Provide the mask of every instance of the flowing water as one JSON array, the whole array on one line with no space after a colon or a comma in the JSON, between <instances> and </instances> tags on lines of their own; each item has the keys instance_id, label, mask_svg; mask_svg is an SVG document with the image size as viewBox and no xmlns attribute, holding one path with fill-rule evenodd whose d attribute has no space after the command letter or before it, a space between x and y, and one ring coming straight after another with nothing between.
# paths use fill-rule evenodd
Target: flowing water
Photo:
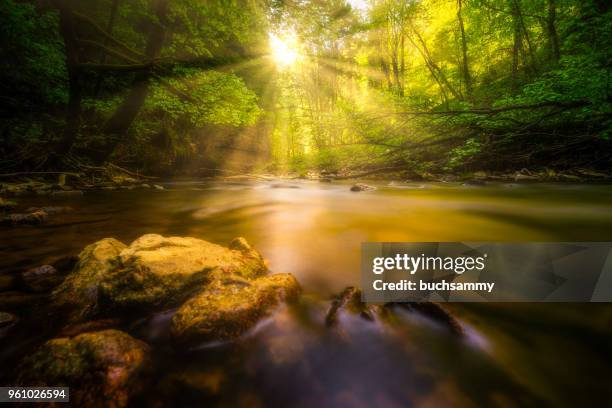
<instances>
[{"instance_id":1,"label":"flowing water","mask_svg":"<svg viewBox=\"0 0 612 408\"><path fill-rule=\"evenodd\" d=\"M243 236L266 257L273 272L292 272L301 283L306 294L301 305L279 311L236 344L207 344L181 354L168 350L167 329L171 310L124 328L154 346L155 367L150 386L138 402L184 405L263 406L441 406L446 405L571 406L611 395L612 309L609 305L455 304L447 307L459 320L466 334L462 339L451 335L435 322L417 314L399 311L393 323L372 322L346 316L339 329L326 329L323 323L330 297L347 286L359 285L360 242L370 241L612 241L612 188L607 185L526 185L504 184L468 187L452 183L374 183L378 190L358 193L349 192L350 184L294 181L238 182L177 181L165 183L165 191L142 189L94 192L66 200L19 196L20 205L70 205L75 211L53 217L43 226L0 229L0 271L7 276L70 254L76 254L87 244L108 236L128 243L144 233L197 237L224 245L237 236ZM28 341L22 346L4 337L1 360L27 351ZM36 336L23 330L20 339Z\"/></svg>"}]
</instances>

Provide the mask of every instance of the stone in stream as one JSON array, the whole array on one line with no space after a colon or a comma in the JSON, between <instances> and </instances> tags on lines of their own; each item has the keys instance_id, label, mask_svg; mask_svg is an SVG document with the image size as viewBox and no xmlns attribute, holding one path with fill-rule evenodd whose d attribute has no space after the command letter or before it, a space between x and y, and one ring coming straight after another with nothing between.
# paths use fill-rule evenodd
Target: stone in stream
<instances>
[{"instance_id":1,"label":"stone in stream","mask_svg":"<svg viewBox=\"0 0 612 408\"><path fill-rule=\"evenodd\" d=\"M62 307L67 307L75 309L78 314L83 316L91 312L97 303L98 289L103 279L109 270L116 265L116 260L119 254L123 249L127 248L126 245L113 238L106 238L88 246L79 254L78 259L73 271L53 293L53 299L56 304Z\"/></svg>"},{"instance_id":2,"label":"stone in stream","mask_svg":"<svg viewBox=\"0 0 612 408\"><path fill-rule=\"evenodd\" d=\"M165 307L179 304L194 293L203 289L213 276L237 276L244 279L253 279L266 273L267 268L260 254L251 248L243 238L235 239L228 248L194 238L171 237L167 238L156 234L147 234L137 239L128 247L114 239L101 240L87 247L79 256L79 261L74 270L53 294L58 304L69 304L86 315L98 307L106 312L121 310L158 310Z\"/></svg>"},{"instance_id":3,"label":"stone in stream","mask_svg":"<svg viewBox=\"0 0 612 408\"><path fill-rule=\"evenodd\" d=\"M29 213L19 213L11 214L3 218L1 224L9 226L28 225L38 225L46 222L48 218L48 214L44 211L38 208L36 211Z\"/></svg>"},{"instance_id":4,"label":"stone in stream","mask_svg":"<svg viewBox=\"0 0 612 408\"><path fill-rule=\"evenodd\" d=\"M43 211L49 215L61 214L73 211L74 210L70 207L52 206L46 206L42 207L31 207L27 209L26 208L26 212L30 213L38 211Z\"/></svg>"},{"instance_id":5,"label":"stone in stream","mask_svg":"<svg viewBox=\"0 0 612 408\"><path fill-rule=\"evenodd\" d=\"M70 387L70 403L75 406L100 407L123 407L128 405L130 397L142 389L141 376L150 367L149 346L125 333L117 330L105 330L103 331L85 333L71 338L65 337L52 339L43 344L37 351L26 357L18 369L17 384L21 386L61 386Z\"/></svg>"},{"instance_id":6,"label":"stone in stream","mask_svg":"<svg viewBox=\"0 0 612 408\"><path fill-rule=\"evenodd\" d=\"M262 277L254 280L236 279L218 279L208 286L206 290L183 304L172 318L171 327L171 334L175 341L180 344L199 341L208 341L229 340L238 338L250 329L273 309L283 302L291 302L297 300L301 291L300 285L291 274L278 274Z\"/></svg>"},{"instance_id":7,"label":"stone in stream","mask_svg":"<svg viewBox=\"0 0 612 408\"><path fill-rule=\"evenodd\" d=\"M473 179L475 180L469 180L465 181L462 185L468 187L474 187L485 186L487 183L483 180Z\"/></svg>"},{"instance_id":8,"label":"stone in stream","mask_svg":"<svg viewBox=\"0 0 612 408\"><path fill-rule=\"evenodd\" d=\"M42 265L42 266L31 269L21 274L21 279L25 287L34 292L45 292L50 290L61 283L63 278L56 268L50 265Z\"/></svg>"},{"instance_id":9,"label":"stone in stream","mask_svg":"<svg viewBox=\"0 0 612 408\"><path fill-rule=\"evenodd\" d=\"M459 336L463 334L463 330L460 324L452 315L438 304L431 302L410 302L398 303L400 302L387 303L383 306L375 305L369 305L361 300L362 293L360 289L353 287L348 287L333 300L330 308L326 316L325 322L328 327L332 327L337 326L340 322L342 315L349 315L358 316L368 321L373 321L379 318L386 318L397 309L405 310L411 313L416 313L429 319L435 322L446 329L453 334Z\"/></svg>"},{"instance_id":10,"label":"stone in stream","mask_svg":"<svg viewBox=\"0 0 612 408\"><path fill-rule=\"evenodd\" d=\"M371 186L361 183L357 183L350 188L350 191L355 192L368 191L372 190L376 190L376 187Z\"/></svg>"},{"instance_id":11,"label":"stone in stream","mask_svg":"<svg viewBox=\"0 0 612 408\"><path fill-rule=\"evenodd\" d=\"M329 328L338 324L341 315L345 313L353 315L358 315L366 320L370 321L374 320L375 313L374 308L369 306L361 300L362 293L360 289L353 287L347 287L333 300L330 308L326 316L325 323Z\"/></svg>"}]
</instances>

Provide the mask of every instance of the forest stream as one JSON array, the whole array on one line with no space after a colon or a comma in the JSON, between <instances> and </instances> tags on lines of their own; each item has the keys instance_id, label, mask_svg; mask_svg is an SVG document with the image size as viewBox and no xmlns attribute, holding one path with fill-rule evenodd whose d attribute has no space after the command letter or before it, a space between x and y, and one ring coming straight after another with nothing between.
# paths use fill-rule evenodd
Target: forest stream
<instances>
[{"instance_id":1,"label":"forest stream","mask_svg":"<svg viewBox=\"0 0 612 408\"><path fill-rule=\"evenodd\" d=\"M42 226L0 227L0 269L6 277L69 255L76 255L88 244L109 236L128 244L145 233L193 237L224 245L240 235L264 256L272 273L291 272L305 291L300 303L280 309L236 342L204 343L177 353L169 346L168 327L173 310L158 313L121 328L152 346L153 368L145 380L148 384L135 400L150 405L192 406L207 403L224 406L393 406L417 405L573 406L611 397L610 374L612 309L606 304L443 304L461 326L462 336L456 336L436 321L408 310L397 310L391 322L369 321L357 316L343 316L340 326L326 329L325 321L332 297L347 287L360 285L360 243L371 241L610 241L612 228L612 189L605 185L518 184L504 183L470 187L457 183L427 183L371 182L377 190L354 193L347 182L324 183L294 180L229 182L181 180L162 183L166 190L144 189L113 191L92 191L78 197L55 198L32 196L19 197L20 206L71 206L72 211L54 216ZM7 367L47 336L56 324L42 306L8 336L0 336L0 367ZM12 377L10 372L2 370L2 380Z\"/></svg>"}]
</instances>

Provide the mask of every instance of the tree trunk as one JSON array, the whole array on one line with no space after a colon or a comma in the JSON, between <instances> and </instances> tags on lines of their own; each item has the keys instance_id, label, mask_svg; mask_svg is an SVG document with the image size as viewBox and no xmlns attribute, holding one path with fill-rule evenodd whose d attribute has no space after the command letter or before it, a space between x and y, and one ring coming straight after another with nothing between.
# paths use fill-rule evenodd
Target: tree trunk
<instances>
[{"instance_id":1,"label":"tree trunk","mask_svg":"<svg viewBox=\"0 0 612 408\"><path fill-rule=\"evenodd\" d=\"M80 79L80 71L78 67L78 48L75 30L74 20L69 5L66 1L57 2L60 16L59 27L61 35L64 41L69 85L69 97L66 115L66 124L64 130L62 139L56 149L56 153L61 156L70 152L78 135L81 118L81 111L82 91Z\"/></svg>"},{"instance_id":2,"label":"tree trunk","mask_svg":"<svg viewBox=\"0 0 612 408\"><path fill-rule=\"evenodd\" d=\"M520 25L518 11L518 5L515 0L510 0L510 5L512 18L513 30L513 40L512 61L511 76L512 88L515 92L518 88L518 76L519 54L521 46L522 40L522 31Z\"/></svg>"},{"instance_id":3,"label":"tree trunk","mask_svg":"<svg viewBox=\"0 0 612 408\"><path fill-rule=\"evenodd\" d=\"M152 72L149 69L135 74L131 90L122 103L105 125L103 131L107 139L107 141L95 159L100 162L104 161L112 154L116 147L126 134L137 115L140 111L144 103L149 91L149 84ZM162 48L165 35L164 23L168 12L168 8L169 0L153 0L153 13L157 18L158 22L151 22L145 52L145 57L150 61L155 59L159 54Z\"/></svg>"},{"instance_id":4,"label":"tree trunk","mask_svg":"<svg viewBox=\"0 0 612 408\"><path fill-rule=\"evenodd\" d=\"M525 41L526 41L531 63L530 66L532 73L537 75L538 71L538 66L531 40L530 36L524 21L523 14L521 10L520 0L514 0L516 8L516 13L520 27L523 33Z\"/></svg>"},{"instance_id":5,"label":"tree trunk","mask_svg":"<svg viewBox=\"0 0 612 408\"><path fill-rule=\"evenodd\" d=\"M462 52L463 61L462 68L462 74L465 85L466 92L468 100L471 100L472 96L472 82L469 68L469 64L467 50L467 44L464 26L462 14L462 0L458 0L457 3L458 7L457 16L459 24L461 36Z\"/></svg>"},{"instance_id":6,"label":"tree trunk","mask_svg":"<svg viewBox=\"0 0 612 408\"><path fill-rule=\"evenodd\" d=\"M547 0L548 8L548 12L546 22L546 27L548 35L549 44L550 52L550 57L553 62L558 62L560 58L560 50L559 39L558 34L556 28L556 0Z\"/></svg>"},{"instance_id":7,"label":"tree trunk","mask_svg":"<svg viewBox=\"0 0 612 408\"><path fill-rule=\"evenodd\" d=\"M113 0L112 6L106 30L108 34L112 34L114 24L116 20L119 2L121 0ZM100 72L97 78L93 93L95 99L99 94L104 77L104 73ZM106 62L106 53L103 51L101 51L100 62L101 65ZM103 41L103 45L107 45L107 40L106 37Z\"/></svg>"}]
</instances>

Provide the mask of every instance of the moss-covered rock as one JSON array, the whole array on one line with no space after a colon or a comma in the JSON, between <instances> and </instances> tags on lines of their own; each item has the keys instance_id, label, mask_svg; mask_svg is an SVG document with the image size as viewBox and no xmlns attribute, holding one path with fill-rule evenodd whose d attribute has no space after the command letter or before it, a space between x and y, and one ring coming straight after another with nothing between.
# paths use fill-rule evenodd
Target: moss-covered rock
<instances>
[{"instance_id":1,"label":"moss-covered rock","mask_svg":"<svg viewBox=\"0 0 612 408\"><path fill-rule=\"evenodd\" d=\"M266 273L267 268L260 254L251 248L244 238L236 238L228 248L194 238L168 237L149 233L137 239L128 247L114 239L104 239L85 248L79 256L79 260L73 271L53 293L57 305L70 305L77 309L80 317L89 315L93 312L103 310L107 313L114 313L120 310L140 311L145 310L149 311L179 304L195 293L204 289L209 282L229 276L245 279L253 279Z\"/></svg>"},{"instance_id":2,"label":"moss-covered rock","mask_svg":"<svg viewBox=\"0 0 612 408\"><path fill-rule=\"evenodd\" d=\"M50 265L43 265L32 269L31 269L21 274L21 281L26 288L34 292L46 292L60 284L63 278L56 268Z\"/></svg>"},{"instance_id":3,"label":"moss-covered rock","mask_svg":"<svg viewBox=\"0 0 612 408\"><path fill-rule=\"evenodd\" d=\"M128 405L129 397L139 390L139 376L147 366L149 348L145 343L117 330L106 330L82 334L72 338L57 338L46 342L33 354L27 357L20 367L17 383L22 386L69 386L71 391L70 402L75 406L100 407L122 407Z\"/></svg>"},{"instance_id":4,"label":"moss-covered rock","mask_svg":"<svg viewBox=\"0 0 612 408\"><path fill-rule=\"evenodd\" d=\"M179 303L192 294L203 289L205 284L221 276L236 276L247 279L255 278L265 273L267 269L260 254L251 248L243 238L237 238L227 248L202 240L194 238L171 237L167 238L154 234L148 234L139 238L120 254L118 266L109 272L100 287L100 297L108 306L126 309L141 308L158 308Z\"/></svg>"},{"instance_id":5,"label":"moss-covered rock","mask_svg":"<svg viewBox=\"0 0 612 408\"><path fill-rule=\"evenodd\" d=\"M73 270L57 288L53 293L53 298L56 304L63 306L68 306L75 307L82 317L93 310L91 309L97 304L99 286L110 270L117 267L119 263L119 255L127 246L114 238L106 238L89 245L79 254L77 263Z\"/></svg>"},{"instance_id":6,"label":"moss-covered rock","mask_svg":"<svg viewBox=\"0 0 612 408\"><path fill-rule=\"evenodd\" d=\"M216 279L205 291L186 302L173 317L171 325L171 334L178 343L197 341L226 340L237 338L251 328L263 317L283 301L293 301L299 296L301 289L296 279L290 274L278 274L264 277L251 281L238 278Z\"/></svg>"}]
</instances>

